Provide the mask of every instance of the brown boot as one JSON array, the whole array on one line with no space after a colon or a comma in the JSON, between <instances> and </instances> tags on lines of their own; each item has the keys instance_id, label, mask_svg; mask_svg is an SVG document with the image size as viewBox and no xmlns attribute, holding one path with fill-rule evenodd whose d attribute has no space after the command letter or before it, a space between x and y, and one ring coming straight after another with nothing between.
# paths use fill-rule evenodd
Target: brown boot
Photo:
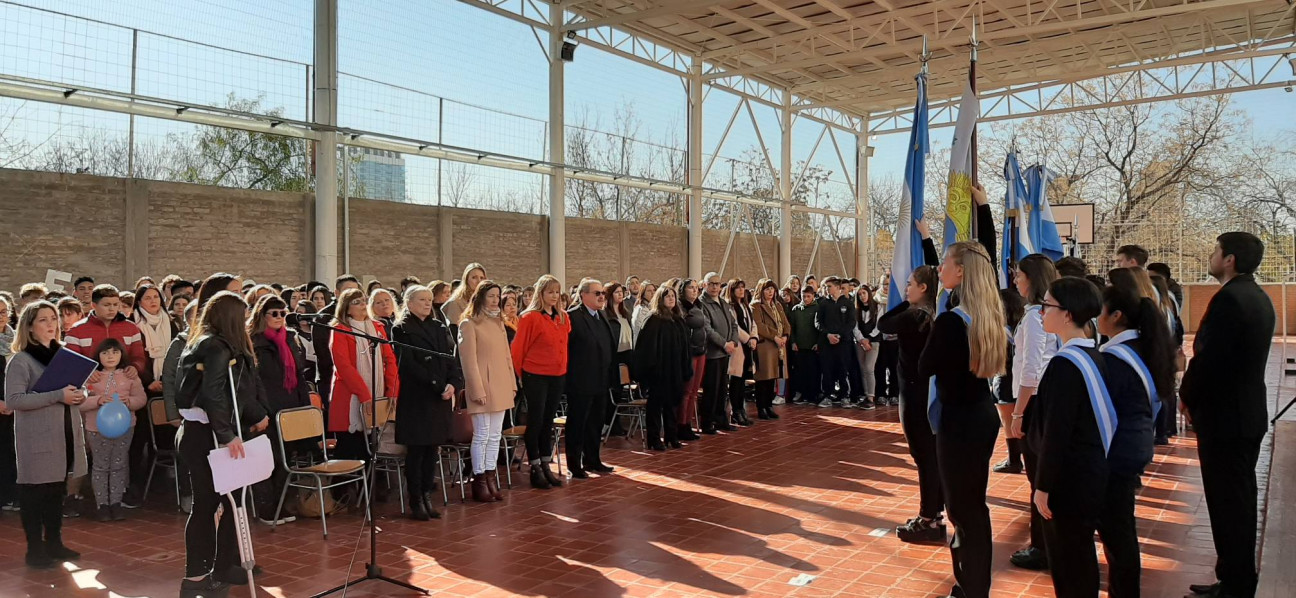
<instances>
[{"instance_id":1,"label":"brown boot","mask_svg":"<svg viewBox=\"0 0 1296 598\"><path fill-rule=\"evenodd\" d=\"M474 474L472 481L472 496L474 501L479 502L494 502L494 498L489 488L486 475L484 474Z\"/></svg>"},{"instance_id":2,"label":"brown boot","mask_svg":"<svg viewBox=\"0 0 1296 598\"><path fill-rule=\"evenodd\" d=\"M540 466L547 480L552 487L561 487L563 483L562 479L555 474L549 467L550 463L546 462L542 462Z\"/></svg>"},{"instance_id":3,"label":"brown boot","mask_svg":"<svg viewBox=\"0 0 1296 598\"><path fill-rule=\"evenodd\" d=\"M487 478L488 488L495 501L503 501L503 496L500 487L498 477L498 469L494 470L488 470L485 474Z\"/></svg>"}]
</instances>

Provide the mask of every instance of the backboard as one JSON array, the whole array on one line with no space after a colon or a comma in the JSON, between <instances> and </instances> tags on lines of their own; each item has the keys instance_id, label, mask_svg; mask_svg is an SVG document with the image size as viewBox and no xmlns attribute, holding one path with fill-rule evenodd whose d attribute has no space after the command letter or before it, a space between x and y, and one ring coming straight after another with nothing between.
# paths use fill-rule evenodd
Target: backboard
<instances>
[{"instance_id":1,"label":"backboard","mask_svg":"<svg viewBox=\"0 0 1296 598\"><path fill-rule=\"evenodd\" d=\"M1060 235L1065 241L1073 239L1079 244L1094 244L1094 204L1089 203L1071 204L1052 205L1051 210Z\"/></svg>"}]
</instances>

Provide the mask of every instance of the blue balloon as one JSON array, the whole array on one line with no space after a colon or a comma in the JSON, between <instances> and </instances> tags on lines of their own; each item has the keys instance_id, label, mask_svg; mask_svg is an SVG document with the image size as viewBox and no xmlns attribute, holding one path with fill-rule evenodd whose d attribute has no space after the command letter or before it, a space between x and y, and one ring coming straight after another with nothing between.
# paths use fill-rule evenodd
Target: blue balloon
<instances>
[{"instance_id":1,"label":"blue balloon","mask_svg":"<svg viewBox=\"0 0 1296 598\"><path fill-rule=\"evenodd\" d=\"M96 417L96 423L100 434L109 439L119 438L128 432L131 427L131 413L125 404L115 392L111 401L98 409Z\"/></svg>"}]
</instances>

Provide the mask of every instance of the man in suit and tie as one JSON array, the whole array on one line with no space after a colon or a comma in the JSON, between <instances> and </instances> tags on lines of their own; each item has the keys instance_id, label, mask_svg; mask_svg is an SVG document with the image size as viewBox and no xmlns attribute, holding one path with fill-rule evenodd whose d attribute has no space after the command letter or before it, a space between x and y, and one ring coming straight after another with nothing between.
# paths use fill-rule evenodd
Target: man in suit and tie
<instances>
[{"instance_id":1,"label":"man in suit and tie","mask_svg":"<svg viewBox=\"0 0 1296 598\"><path fill-rule=\"evenodd\" d=\"M1226 598L1253 598L1256 591L1257 482L1255 473L1261 441L1268 428L1267 394L1265 374L1275 326L1275 313L1272 301L1255 281L1254 274L1263 257L1264 245L1255 235L1243 232L1231 232L1220 235L1209 263L1209 273L1223 285L1208 306L1195 337L1193 355L1182 381L1180 396L1197 436L1199 459L1217 559L1215 585L1190 585L1191 597Z\"/></svg>"},{"instance_id":2,"label":"man in suit and tie","mask_svg":"<svg viewBox=\"0 0 1296 598\"><path fill-rule=\"evenodd\" d=\"M566 388L568 403L567 439L566 450L569 468L573 478L582 479L589 477L586 472L612 473L615 469L602 463L600 456L602 429L612 381L612 370L616 344L615 339L619 337L619 324L604 317L602 311L606 303L604 287L598 280L587 278L582 280L578 288L580 303L568 311L572 325L569 337Z\"/></svg>"}]
</instances>

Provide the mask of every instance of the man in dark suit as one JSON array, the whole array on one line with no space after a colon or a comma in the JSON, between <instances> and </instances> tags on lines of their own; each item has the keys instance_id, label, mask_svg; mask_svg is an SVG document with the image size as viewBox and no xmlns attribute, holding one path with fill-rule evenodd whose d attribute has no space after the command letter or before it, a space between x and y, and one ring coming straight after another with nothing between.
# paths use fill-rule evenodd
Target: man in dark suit
<instances>
[{"instance_id":1,"label":"man in dark suit","mask_svg":"<svg viewBox=\"0 0 1296 598\"><path fill-rule=\"evenodd\" d=\"M1223 285L1209 304L1195 338L1193 355L1183 379L1179 395L1196 432L1204 488L1217 556L1215 585L1191 585L1191 596L1215 598L1250 598L1255 595L1258 578L1256 563L1257 505L1257 484L1255 472L1262 438L1268 429L1267 393L1265 374L1275 326L1275 313L1272 301L1256 283L1253 274L1263 258L1264 244L1253 234L1233 231L1217 237L1218 244L1210 258L1210 274Z\"/></svg>"},{"instance_id":2,"label":"man in dark suit","mask_svg":"<svg viewBox=\"0 0 1296 598\"><path fill-rule=\"evenodd\" d=\"M569 337L566 388L568 403L567 438L566 449L569 468L573 478L582 479L589 477L586 472L612 473L615 469L602 463L600 456L603 423L612 380L611 372L619 330L619 324L604 317L602 311L606 303L604 286L596 279L587 278L582 280L578 288L580 304L568 311L572 326Z\"/></svg>"}]
</instances>

